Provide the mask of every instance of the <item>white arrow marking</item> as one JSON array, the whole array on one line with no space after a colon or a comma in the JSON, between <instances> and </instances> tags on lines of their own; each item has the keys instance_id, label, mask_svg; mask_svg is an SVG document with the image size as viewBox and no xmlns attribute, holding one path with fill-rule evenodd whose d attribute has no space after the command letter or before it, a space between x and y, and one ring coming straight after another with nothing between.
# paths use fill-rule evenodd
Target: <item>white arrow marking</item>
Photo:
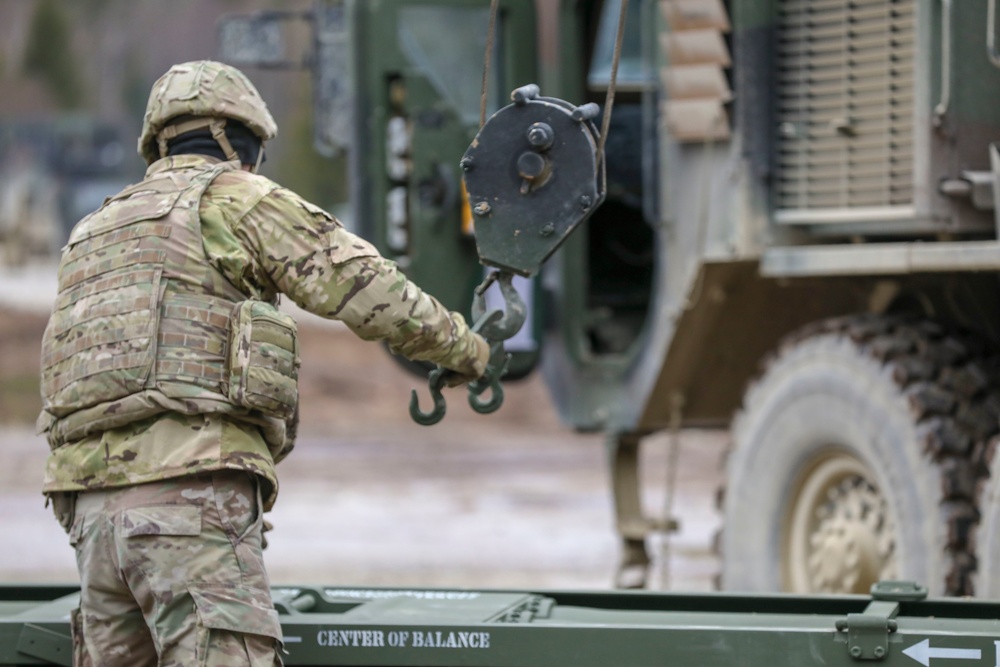
<instances>
[{"instance_id":1,"label":"white arrow marking","mask_svg":"<svg viewBox=\"0 0 1000 667\"><path fill-rule=\"evenodd\" d=\"M904 654L920 663L925 667L929 667L931 659L937 658L981 660L982 656L982 651L978 649L930 648L929 638L902 651Z\"/></svg>"}]
</instances>

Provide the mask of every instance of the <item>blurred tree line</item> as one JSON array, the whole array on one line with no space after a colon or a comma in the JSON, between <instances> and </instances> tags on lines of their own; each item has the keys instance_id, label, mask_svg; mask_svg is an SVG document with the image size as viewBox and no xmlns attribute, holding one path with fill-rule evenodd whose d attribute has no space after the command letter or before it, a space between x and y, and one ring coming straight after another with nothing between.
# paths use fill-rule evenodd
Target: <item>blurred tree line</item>
<instances>
[{"instance_id":1,"label":"blurred tree line","mask_svg":"<svg viewBox=\"0 0 1000 667\"><path fill-rule=\"evenodd\" d=\"M61 109L70 110L81 108L84 102L82 85L83 75L73 54L71 39L71 26L61 4L54 0L41 0L32 18L28 33L28 40L23 69L28 75L37 77L43 81Z\"/></svg>"},{"instance_id":2,"label":"blurred tree line","mask_svg":"<svg viewBox=\"0 0 1000 667\"><path fill-rule=\"evenodd\" d=\"M0 123L74 116L112 124L121 131L123 143L130 149L141 126L142 115L152 82L173 63L216 56L215 22L224 14L249 12L259 9L306 9L311 0L172 0L168 2L121 0L27 0L16 3L0 3L0 82L12 95L6 105L0 100ZM310 75L306 72L268 72L252 70L246 72L267 101L280 127L279 136L268 148L268 159L262 172L327 209L347 201L345 161L325 159L312 148L313 122ZM128 156L136 174L142 174L140 158Z\"/></svg>"}]
</instances>

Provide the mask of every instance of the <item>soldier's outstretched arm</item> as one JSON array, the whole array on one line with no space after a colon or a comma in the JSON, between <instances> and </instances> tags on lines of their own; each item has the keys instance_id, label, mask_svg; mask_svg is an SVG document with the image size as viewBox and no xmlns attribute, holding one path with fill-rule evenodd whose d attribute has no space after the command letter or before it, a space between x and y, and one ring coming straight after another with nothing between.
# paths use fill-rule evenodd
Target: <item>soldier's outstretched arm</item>
<instances>
[{"instance_id":1,"label":"soldier's outstretched arm","mask_svg":"<svg viewBox=\"0 0 1000 667\"><path fill-rule=\"evenodd\" d=\"M261 200L238 225L238 233L260 250L260 268L274 285L302 308L323 317L342 321L364 340L386 340L392 351L412 359L432 362L453 370L470 380L482 376L489 356L489 346L482 337L472 332L461 314L449 311L439 302L405 277L394 262L381 256L372 244L345 229L334 217L285 189L277 189Z\"/></svg>"}]
</instances>

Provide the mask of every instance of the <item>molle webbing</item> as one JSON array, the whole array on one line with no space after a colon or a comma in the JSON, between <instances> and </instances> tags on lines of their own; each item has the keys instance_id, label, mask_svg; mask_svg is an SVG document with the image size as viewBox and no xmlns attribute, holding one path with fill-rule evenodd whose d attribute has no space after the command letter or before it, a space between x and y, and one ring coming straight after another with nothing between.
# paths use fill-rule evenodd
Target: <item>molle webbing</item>
<instances>
[{"instance_id":1,"label":"molle webbing","mask_svg":"<svg viewBox=\"0 0 1000 667\"><path fill-rule=\"evenodd\" d=\"M161 309L161 320L158 339L158 349L155 373L160 384L177 382L193 384L215 392L219 391L222 383L225 379L225 351L230 315L234 305L232 300L198 295L168 294Z\"/></svg>"},{"instance_id":2,"label":"molle webbing","mask_svg":"<svg viewBox=\"0 0 1000 667\"><path fill-rule=\"evenodd\" d=\"M147 416L158 405L184 405L188 411L246 413L222 395L230 314L235 304L247 298L211 266L203 249L198 205L207 186L221 173L234 167L223 163L206 170L176 170L161 173L125 190L75 228L60 266L59 291L53 314L43 338L42 388L46 410L56 419L50 430L50 441L73 437L99 428L113 428Z\"/></svg>"}]
</instances>

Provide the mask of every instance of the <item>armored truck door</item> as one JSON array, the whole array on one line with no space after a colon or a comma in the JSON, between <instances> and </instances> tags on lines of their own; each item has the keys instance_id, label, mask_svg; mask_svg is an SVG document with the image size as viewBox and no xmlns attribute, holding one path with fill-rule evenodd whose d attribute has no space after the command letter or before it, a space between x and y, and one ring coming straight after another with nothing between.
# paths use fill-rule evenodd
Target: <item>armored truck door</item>
<instances>
[{"instance_id":1,"label":"armored truck door","mask_svg":"<svg viewBox=\"0 0 1000 667\"><path fill-rule=\"evenodd\" d=\"M483 269L478 262L468 202L463 187L459 162L479 129L484 58L488 37L490 3L485 0L400 0L392 2L355 2L355 49L358 102L358 130L369 135L360 145L371 147L370 151L355 156L354 192L363 234L376 243L384 254L398 262L410 278L450 308L468 314L474 287L483 280ZM500 4L488 82L486 109L489 115L508 103L511 89L535 81L535 13L533 0L503 0ZM524 374L534 363L538 347L529 340L512 364L512 374Z\"/></svg>"}]
</instances>

